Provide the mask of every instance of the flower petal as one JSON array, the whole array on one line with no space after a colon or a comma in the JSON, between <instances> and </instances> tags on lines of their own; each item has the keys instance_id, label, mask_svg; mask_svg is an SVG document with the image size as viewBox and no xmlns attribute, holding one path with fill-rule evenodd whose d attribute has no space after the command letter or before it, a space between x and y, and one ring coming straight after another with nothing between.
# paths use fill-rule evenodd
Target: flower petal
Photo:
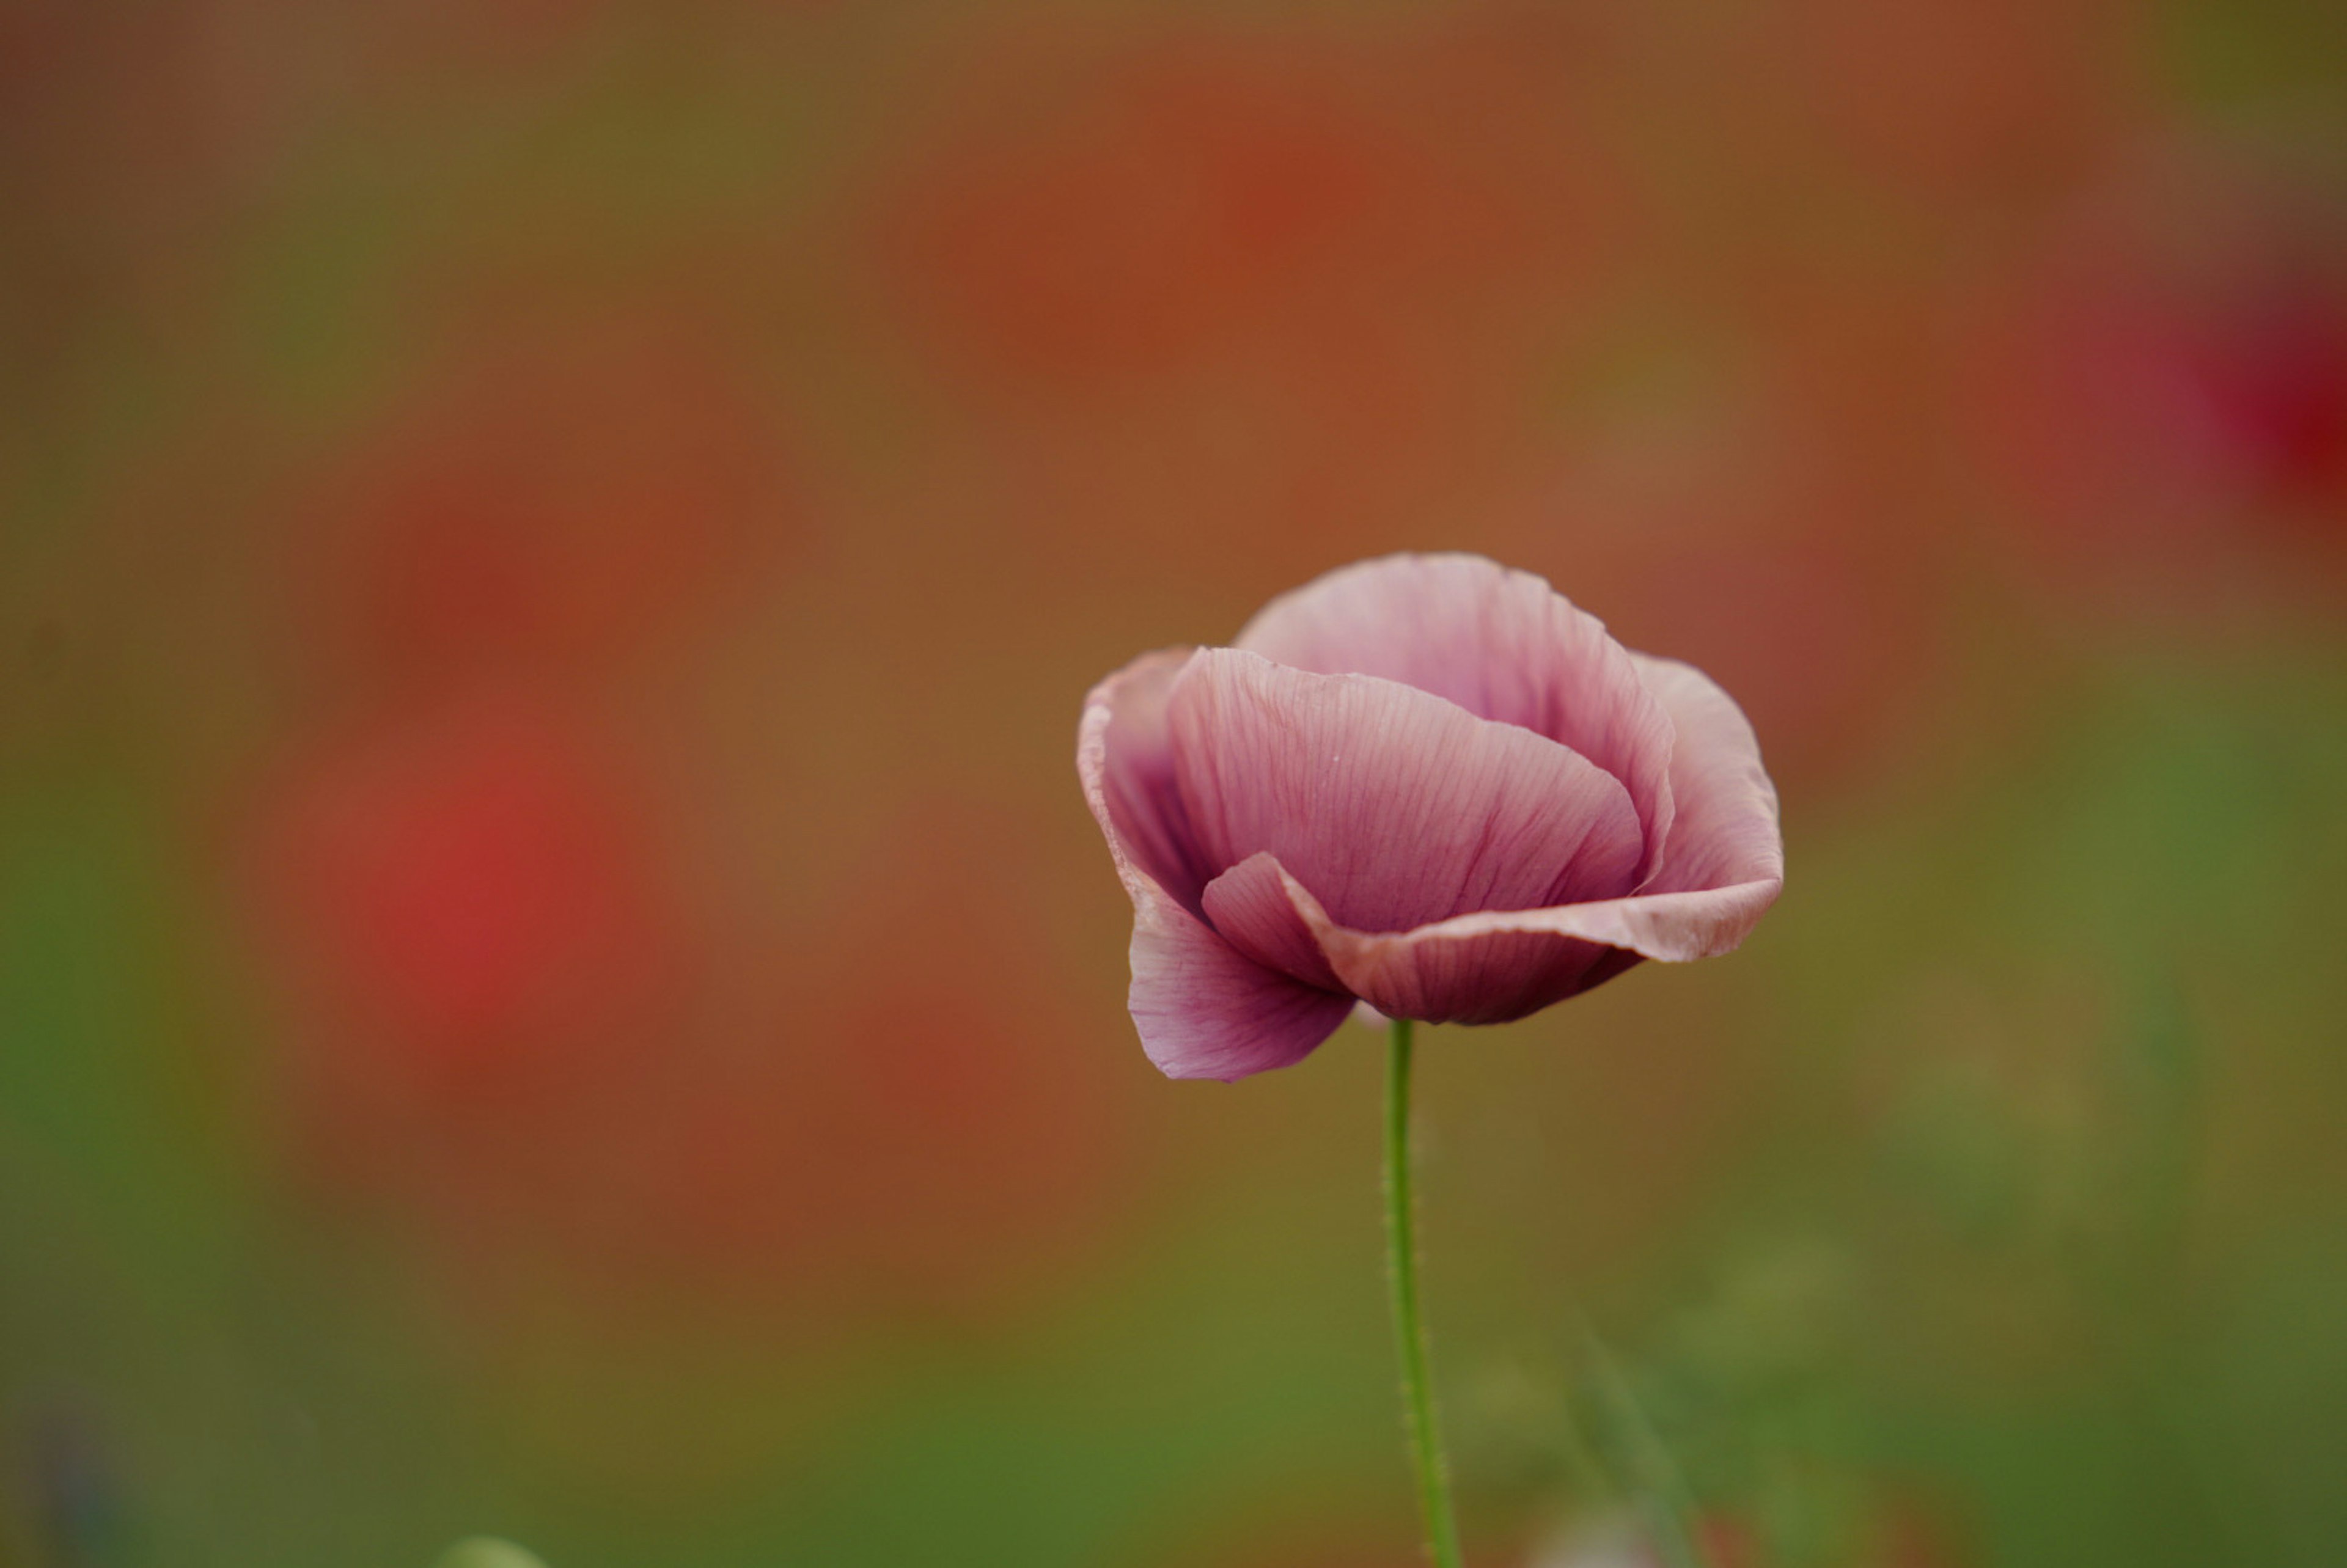
<instances>
[{"instance_id":1,"label":"flower petal","mask_svg":"<svg viewBox=\"0 0 2347 1568\"><path fill-rule=\"evenodd\" d=\"M1084 791L1123 876L1130 862L1194 914L1201 891L1214 869L1199 865L1176 783L1165 715L1167 697L1194 650L1174 647L1146 653L1097 684L1088 695L1081 728L1078 764Z\"/></svg>"},{"instance_id":2,"label":"flower petal","mask_svg":"<svg viewBox=\"0 0 2347 1568\"><path fill-rule=\"evenodd\" d=\"M1477 941L1423 945L1411 941L1413 934L1356 931L1333 920L1312 893L1269 855L1255 855L1209 886L1204 903L1217 928L1243 953L1307 982L1348 990L1384 1015L1435 1022L1489 1023L1521 1018L1620 972L1637 961L1637 955L1594 944L1536 934L1491 937Z\"/></svg>"},{"instance_id":3,"label":"flower petal","mask_svg":"<svg viewBox=\"0 0 2347 1568\"><path fill-rule=\"evenodd\" d=\"M1102 828L1134 910L1129 1006L1147 1054L1168 1076L1234 1079L1297 1061L1336 1030L1354 1006L1351 998L1307 987L1237 952L1157 879L1160 873L1189 880L1193 904L1204 880L1194 872L1177 794L1171 787L1163 715L1165 692L1188 657L1186 650L1146 655L1093 690L1080 724L1077 764L1086 800Z\"/></svg>"},{"instance_id":4,"label":"flower petal","mask_svg":"<svg viewBox=\"0 0 2347 1568\"><path fill-rule=\"evenodd\" d=\"M1214 1078L1227 1081L1299 1061L1339 1027L1356 1006L1352 996L1305 985L1248 958L1169 898L1162 896L1138 900L1131 958L1133 975L1129 1006L1148 1057L1171 1078Z\"/></svg>"},{"instance_id":5,"label":"flower petal","mask_svg":"<svg viewBox=\"0 0 2347 1568\"><path fill-rule=\"evenodd\" d=\"M1468 941L1414 941L1409 934L1368 934L1337 928L1323 936L1333 966L1353 991L1388 1016L1404 1016L1430 1022L1487 1024L1514 1021L1601 984L1642 961L1635 952L1542 932L1499 930Z\"/></svg>"},{"instance_id":6,"label":"flower petal","mask_svg":"<svg viewBox=\"0 0 2347 1568\"><path fill-rule=\"evenodd\" d=\"M1639 669L1679 729L1673 771L1679 812L1663 863L1647 891L1628 897L1538 909L1471 913L1399 933L1350 930L1318 910L1293 881L1284 889L1344 986L1381 1010L1434 1021L1504 1022L1602 983L1644 958L1680 962L1723 954L1737 947L1782 890L1783 861L1777 799L1748 723L1730 698L1701 672L1676 661L1634 654Z\"/></svg>"},{"instance_id":7,"label":"flower petal","mask_svg":"<svg viewBox=\"0 0 2347 1568\"><path fill-rule=\"evenodd\" d=\"M1341 568L1273 600L1244 628L1235 644L1296 669L1380 676L1441 696L1484 719L1518 725L1566 745L1622 782L1637 814L1646 846L1637 875L1648 876L1668 839L1674 815L1671 723L1623 650L1596 618L1578 610L1539 577L1465 554L1402 554Z\"/></svg>"},{"instance_id":8,"label":"flower petal","mask_svg":"<svg viewBox=\"0 0 2347 1568\"><path fill-rule=\"evenodd\" d=\"M1624 788L1603 770L1563 745L1512 724L1485 721L1431 693L1373 676L1310 674L1238 650L1199 651L1176 682L1164 709L1174 774L1194 843L1206 864L1225 867L1267 851L1342 923L1360 930L1398 931L1473 910L1533 907L1619 895L1632 888L1645 846Z\"/></svg>"},{"instance_id":9,"label":"flower petal","mask_svg":"<svg viewBox=\"0 0 2347 1568\"><path fill-rule=\"evenodd\" d=\"M1634 652L1630 656L1643 681L1672 720L1677 737L1671 773L1679 811L1661 866L1648 891L1659 894L1727 889L1741 883L1782 886L1784 862L1778 796L1762 762L1757 737L1742 711L1729 695L1700 671L1680 661ZM1717 951L1731 949L1750 927L1747 921Z\"/></svg>"},{"instance_id":10,"label":"flower petal","mask_svg":"<svg viewBox=\"0 0 2347 1568\"><path fill-rule=\"evenodd\" d=\"M1300 903L1318 904L1300 889L1274 856L1261 852L1251 856L1208 885L1203 900L1207 920L1242 954L1308 985L1334 992L1348 989L1333 970L1313 928L1300 911Z\"/></svg>"}]
</instances>

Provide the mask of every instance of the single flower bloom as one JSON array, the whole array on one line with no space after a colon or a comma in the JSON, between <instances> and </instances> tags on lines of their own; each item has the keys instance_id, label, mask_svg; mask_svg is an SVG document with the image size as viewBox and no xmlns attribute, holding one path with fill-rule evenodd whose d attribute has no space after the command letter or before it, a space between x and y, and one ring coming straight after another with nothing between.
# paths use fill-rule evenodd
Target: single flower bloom
<instances>
[{"instance_id":1,"label":"single flower bloom","mask_svg":"<svg viewBox=\"0 0 2347 1568\"><path fill-rule=\"evenodd\" d=\"M1170 1076L1233 1080L1300 1061L1364 1001L1381 1014L1429 1022L1499 1023L1522 1018L1618 975L1643 958L1681 962L1733 950L1778 895L1784 876L1777 801L1748 722L1727 694L1690 665L1626 651L1540 578L1466 555L1399 555L1340 569L1271 602L1228 648L1172 649L1143 655L1090 692L1079 732L1078 774L1134 907L1130 1008L1149 1057Z\"/></svg>"}]
</instances>

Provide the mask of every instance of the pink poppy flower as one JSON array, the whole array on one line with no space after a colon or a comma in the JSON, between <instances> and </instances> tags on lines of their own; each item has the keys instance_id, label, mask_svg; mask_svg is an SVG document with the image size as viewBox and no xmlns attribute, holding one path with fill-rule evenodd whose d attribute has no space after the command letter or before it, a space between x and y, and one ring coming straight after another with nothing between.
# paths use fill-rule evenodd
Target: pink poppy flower
<instances>
[{"instance_id":1,"label":"pink poppy flower","mask_svg":"<svg viewBox=\"0 0 2347 1568\"><path fill-rule=\"evenodd\" d=\"M1346 567L1273 601L1226 647L1147 653L1092 690L1079 730L1078 772L1135 909L1130 1008L1149 1056L1170 1076L1234 1080L1301 1060L1362 1001L1389 1015L1433 1022L1508 1022L1594 987L1647 958L1683 962L1736 948L1782 888L1782 854L1776 798L1749 725L1733 701L1693 667L1626 651L1539 578L1465 555L1400 555Z\"/></svg>"}]
</instances>

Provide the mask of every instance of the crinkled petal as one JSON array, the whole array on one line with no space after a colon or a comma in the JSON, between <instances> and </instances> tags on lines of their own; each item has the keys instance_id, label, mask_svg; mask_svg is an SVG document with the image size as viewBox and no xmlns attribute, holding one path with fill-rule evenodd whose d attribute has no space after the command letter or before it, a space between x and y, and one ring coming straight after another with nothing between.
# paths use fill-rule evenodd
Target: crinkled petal
<instances>
[{"instance_id":1,"label":"crinkled petal","mask_svg":"<svg viewBox=\"0 0 2347 1568\"><path fill-rule=\"evenodd\" d=\"M1777 792L1763 765L1758 738L1736 701L1702 671L1680 661L1634 652L1631 656L1641 678L1671 718L1676 736L1671 773L1678 811L1661 866L1647 891L1658 894L1726 890L1753 884L1771 889L1751 914L1755 920L1783 884L1784 860ZM1716 951L1731 949L1749 929L1749 923L1713 934L1707 940L1726 940Z\"/></svg>"},{"instance_id":2,"label":"crinkled petal","mask_svg":"<svg viewBox=\"0 0 2347 1568\"><path fill-rule=\"evenodd\" d=\"M1334 992L1348 989L1332 969L1311 925L1305 919L1292 893L1293 880L1272 855L1259 852L1247 857L1208 885L1203 899L1206 917L1214 929L1244 955L1307 984Z\"/></svg>"},{"instance_id":3,"label":"crinkled petal","mask_svg":"<svg viewBox=\"0 0 2347 1568\"><path fill-rule=\"evenodd\" d=\"M1345 1021L1356 1003L1348 994L1315 989L1249 958L1163 894L1136 899L1130 1009L1148 1057L1171 1078L1213 1078L1228 1081L1299 1061Z\"/></svg>"},{"instance_id":4,"label":"crinkled petal","mask_svg":"<svg viewBox=\"0 0 2347 1568\"><path fill-rule=\"evenodd\" d=\"M1165 707L1172 688L1195 650L1177 647L1146 653L1096 685L1086 698L1078 763L1086 794L1122 874L1128 860L1194 914L1203 887L1216 868L1199 864L1176 784Z\"/></svg>"},{"instance_id":5,"label":"crinkled petal","mask_svg":"<svg viewBox=\"0 0 2347 1568\"><path fill-rule=\"evenodd\" d=\"M1444 698L1377 676L1310 674L1242 651L1211 649L1194 654L1165 704L1174 769L1191 835L1205 864L1228 868L1260 852L1271 854L1342 923L1360 930L1398 931L1472 910L1533 907L1625 894L1635 884L1645 846L1628 794L1614 777L1565 746L1516 725L1480 719Z\"/></svg>"},{"instance_id":6,"label":"crinkled petal","mask_svg":"<svg viewBox=\"0 0 2347 1568\"><path fill-rule=\"evenodd\" d=\"M1272 601L1242 630L1235 645L1301 671L1380 676L1441 696L1484 719L1522 726L1567 746L1622 782L1645 835L1638 877L1650 874L1669 837L1675 815L1671 723L1622 648L1596 618L1580 610L1538 577L1467 554L1402 554L1343 567Z\"/></svg>"},{"instance_id":7,"label":"crinkled petal","mask_svg":"<svg viewBox=\"0 0 2347 1568\"><path fill-rule=\"evenodd\" d=\"M1157 866L1170 866L1176 876L1193 876L1176 796L1165 785L1167 761L1163 720L1164 692L1188 655L1181 651L1146 656L1093 690L1080 725L1077 764L1084 795L1104 835L1134 910L1130 1009L1147 1054L1168 1076L1234 1079L1299 1061L1337 1027L1354 1006L1351 998L1307 987L1239 953L1156 879Z\"/></svg>"},{"instance_id":8,"label":"crinkled petal","mask_svg":"<svg viewBox=\"0 0 2347 1568\"><path fill-rule=\"evenodd\" d=\"M1299 879L1281 872L1278 891L1344 988L1386 1014L1437 1022L1506 1022L1594 987L1646 958L1678 962L1722 954L1737 947L1782 889L1783 862L1775 792L1761 765L1757 742L1738 708L1717 685L1689 665L1640 655L1637 665L1679 727L1673 780L1680 806L1675 835L1652 890L1628 897L1532 909L1472 913L1396 933L1358 929L1334 919ZM1275 927L1272 917L1256 913L1250 932Z\"/></svg>"},{"instance_id":9,"label":"crinkled petal","mask_svg":"<svg viewBox=\"0 0 2347 1568\"><path fill-rule=\"evenodd\" d=\"M1339 930L1327 938L1333 961L1351 988L1384 1013L1434 1022L1492 1024L1517 1020L1595 987L1641 961L1635 952L1542 933L1501 932L1470 941L1412 943L1392 934L1367 934Z\"/></svg>"},{"instance_id":10,"label":"crinkled petal","mask_svg":"<svg viewBox=\"0 0 2347 1568\"><path fill-rule=\"evenodd\" d=\"M1217 927L1240 950L1300 979L1323 977L1382 1014L1432 1022L1491 1023L1521 1018L1617 974L1637 961L1637 955L1587 942L1563 941L1543 935L1498 936L1464 943L1419 945L1413 932L1378 933L1356 930L1333 920L1310 891L1270 856L1258 854L1210 886L1205 903Z\"/></svg>"}]
</instances>

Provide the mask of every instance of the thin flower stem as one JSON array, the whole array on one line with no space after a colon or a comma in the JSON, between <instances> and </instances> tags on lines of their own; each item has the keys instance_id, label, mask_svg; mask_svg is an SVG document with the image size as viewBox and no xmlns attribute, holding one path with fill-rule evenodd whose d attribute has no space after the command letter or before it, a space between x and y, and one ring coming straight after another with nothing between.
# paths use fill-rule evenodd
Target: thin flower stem
<instances>
[{"instance_id":1,"label":"thin flower stem","mask_svg":"<svg viewBox=\"0 0 2347 1568\"><path fill-rule=\"evenodd\" d=\"M1413 1025L1409 1020L1395 1019L1391 1020L1386 1107L1385 1186L1389 1274L1396 1340L1401 1367L1407 1430L1417 1481L1429 1558L1436 1568L1461 1568L1461 1558L1446 1463L1438 1430L1419 1288L1414 1195L1409 1133Z\"/></svg>"}]
</instances>

